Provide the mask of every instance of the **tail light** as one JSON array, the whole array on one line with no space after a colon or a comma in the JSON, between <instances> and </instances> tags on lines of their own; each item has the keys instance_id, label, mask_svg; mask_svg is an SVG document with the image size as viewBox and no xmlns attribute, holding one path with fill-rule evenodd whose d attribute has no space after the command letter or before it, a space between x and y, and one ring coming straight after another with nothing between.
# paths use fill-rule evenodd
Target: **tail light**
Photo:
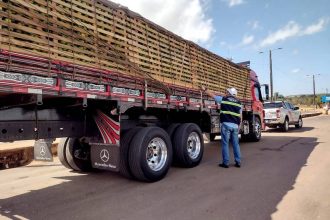
<instances>
[{"instance_id":1,"label":"tail light","mask_svg":"<svg viewBox=\"0 0 330 220\"><path fill-rule=\"evenodd\" d=\"M276 117L279 118L280 118L280 110L278 108L276 111Z\"/></svg>"},{"instance_id":2,"label":"tail light","mask_svg":"<svg viewBox=\"0 0 330 220\"><path fill-rule=\"evenodd\" d=\"M262 113L262 117L265 118L265 110L263 110Z\"/></svg>"}]
</instances>

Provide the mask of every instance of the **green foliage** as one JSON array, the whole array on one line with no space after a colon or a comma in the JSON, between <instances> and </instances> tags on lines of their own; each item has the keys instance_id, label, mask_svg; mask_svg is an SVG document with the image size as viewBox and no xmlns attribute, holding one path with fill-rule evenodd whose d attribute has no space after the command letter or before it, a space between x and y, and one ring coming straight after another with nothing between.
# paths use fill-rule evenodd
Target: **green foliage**
<instances>
[{"instance_id":1,"label":"green foliage","mask_svg":"<svg viewBox=\"0 0 330 220\"><path fill-rule=\"evenodd\" d=\"M277 92L275 92L274 95L274 99L277 100L285 100L285 97Z\"/></svg>"},{"instance_id":2,"label":"green foliage","mask_svg":"<svg viewBox=\"0 0 330 220\"><path fill-rule=\"evenodd\" d=\"M295 105L305 105L309 106L313 105L313 95L297 95L295 96L289 96L285 97L285 101L286 100L290 102ZM316 103L319 107L321 104L321 96L324 94L317 94L315 98L315 105Z\"/></svg>"}]
</instances>

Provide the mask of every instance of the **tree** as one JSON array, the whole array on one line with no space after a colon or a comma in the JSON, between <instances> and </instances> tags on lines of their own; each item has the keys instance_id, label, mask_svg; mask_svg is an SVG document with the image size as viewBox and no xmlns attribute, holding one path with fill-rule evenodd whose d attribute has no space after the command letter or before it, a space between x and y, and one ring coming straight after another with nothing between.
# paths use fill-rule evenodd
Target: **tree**
<instances>
[{"instance_id":1,"label":"tree","mask_svg":"<svg viewBox=\"0 0 330 220\"><path fill-rule=\"evenodd\" d=\"M283 100L286 98L282 95L278 93L280 92L275 92L274 95L274 99L277 100Z\"/></svg>"},{"instance_id":2,"label":"tree","mask_svg":"<svg viewBox=\"0 0 330 220\"><path fill-rule=\"evenodd\" d=\"M295 96L291 96L283 97L284 99L289 101L290 102L295 105L304 105L311 106L313 105L313 101L314 99L313 95L297 95ZM317 95L315 101L316 105L320 105L321 101L321 95ZM280 95L278 95L279 97L277 98L281 99L280 96Z\"/></svg>"}]
</instances>

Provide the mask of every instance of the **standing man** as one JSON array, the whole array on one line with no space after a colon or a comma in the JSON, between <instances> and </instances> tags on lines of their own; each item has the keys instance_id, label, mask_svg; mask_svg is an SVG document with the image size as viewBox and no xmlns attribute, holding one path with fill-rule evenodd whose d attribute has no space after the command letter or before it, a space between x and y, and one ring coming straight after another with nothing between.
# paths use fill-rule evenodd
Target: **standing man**
<instances>
[{"instance_id":1,"label":"standing man","mask_svg":"<svg viewBox=\"0 0 330 220\"><path fill-rule=\"evenodd\" d=\"M224 97L216 95L203 86L202 85L202 90L209 96L214 98L217 103L221 104L220 118L221 130L221 137L222 155L223 161L218 166L225 168L229 168L229 141L231 141L233 148L235 163L235 167L240 168L241 166L241 159L239 142L238 137L239 128L242 121L242 107L240 102L237 96L237 90L234 88L228 88Z\"/></svg>"}]
</instances>

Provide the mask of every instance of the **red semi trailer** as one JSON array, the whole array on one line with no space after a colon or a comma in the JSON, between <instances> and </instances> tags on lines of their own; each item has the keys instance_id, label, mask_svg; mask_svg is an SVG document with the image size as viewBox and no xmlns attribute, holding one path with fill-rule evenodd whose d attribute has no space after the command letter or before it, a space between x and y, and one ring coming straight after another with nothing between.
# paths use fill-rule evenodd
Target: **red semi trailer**
<instances>
[{"instance_id":1,"label":"red semi trailer","mask_svg":"<svg viewBox=\"0 0 330 220\"><path fill-rule=\"evenodd\" d=\"M54 138L65 137L58 147L58 155L62 164L68 168L78 171L88 171L95 168L118 171L126 177L150 182L162 179L166 174L173 160L178 164L185 167L193 167L198 165L202 159L204 147L203 132L209 133L212 140L219 132L219 107L214 100L197 90L171 85L165 85L171 94L141 78L125 76L108 70L93 68L25 54L12 52L0 49L0 142L33 139L37 140L35 146L35 159L48 161L52 159L49 148ZM261 130L263 126L263 108L260 87L256 74L250 70L250 90L252 99L242 100L243 106L243 125L241 131L242 139L247 140L259 141L261 137ZM93 83L102 76L102 83Z\"/></svg>"},{"instance_id":2,"label":"red semi trailer","mask_svg":"<svg viewBox=\"0 0 330 220\"><path fill-rule=\"evenodd\" d=\"M36 0L32 1L18 0L12 1L0 0L1 13L0 26L0 142L35 139L34 155L35 159L48 161L52 159L50 147L55 138L64 137L58 147L58 155L61 162L67 168L82 172L97 169L102 169L120 172L123 176L149 182L160 180L165 176L173 161L182 167L195 167L202 161L204 146L203 133L209 133L212 141L220 131L219 118L219 107L212 98L200 91L198 87L202 85L219 92L224 92L227 87L235 87L243 104L243 125L241 130L242 140L260 141L263 124L263 109L260 85L255 73L248 68L225 59L201 47L174 34L123 6L104 0L67 1L63 0L54 1Z\"/></svg>"}]
</instances>

